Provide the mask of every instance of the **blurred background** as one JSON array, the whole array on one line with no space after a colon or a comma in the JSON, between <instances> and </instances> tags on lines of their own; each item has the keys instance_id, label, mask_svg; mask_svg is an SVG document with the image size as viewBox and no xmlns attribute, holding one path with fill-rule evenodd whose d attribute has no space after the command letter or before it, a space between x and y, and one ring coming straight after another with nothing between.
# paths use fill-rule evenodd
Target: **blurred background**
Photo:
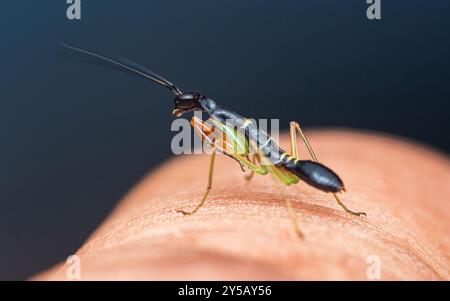
<instances>
[{"instance_id":1,"label":"blurred background","mask_svg":"<svg viewBox=\"0 0 450 301\"><path fill-rule=\"evenodd\" d=\"M167 0L163 1L81 0L81 20L70 21L66 17L67 1L3 0L0 5L0 133L1 137L0 160L0 279L24 279L66 258L75 251L129 189L150 170L171 156L170 150L173 97L165 89L91 58L63 49L59 43L64 42L112 56L125 56L164 75L184 89L200 90L230 108L254 118L278 118L286 130L290 120L299 120L304 127L342 127L367 129L412 138L446 153L450 151L449 129L450 95L450 1L382 0L381 20L370 21L366 17L366 0L336 1L332 0L200 1Z\"/></svg>"}]
</instances>

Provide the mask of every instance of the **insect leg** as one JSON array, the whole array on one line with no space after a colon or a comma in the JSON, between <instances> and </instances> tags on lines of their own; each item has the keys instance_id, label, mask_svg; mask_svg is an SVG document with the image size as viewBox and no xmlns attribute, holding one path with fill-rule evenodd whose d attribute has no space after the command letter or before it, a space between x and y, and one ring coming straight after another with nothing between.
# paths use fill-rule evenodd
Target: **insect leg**
<instances>
[{"instance_id":1,"label":"insect leg","mask_svg":"<svg viewBox=\"0 0 450 301\"><path fill-rule=\"evenodd\" d=\"M290 124L290 130L291 150L291 155L295 158L299 158L298 150L297 137L297 132L299 133L309 152L313 160L313 161L318 162L317 158L308 140L301 129L299 124L297 122L291 121Z\"/></svg>"},{"instance_id":2,"label":"insect leg","mask_svg":"<svg viewBox=\"0 0 450 301\"><path fill-rule=\"evenodd\" d=\"M239 165L242 171L245 172L244 164L238 160L230 154L226 153L226 151L221 144L222 139L221 135L221 131L218 130L214 125L208 124L195 116L191 120L191 125L196 133L201 137L202 141L206 142L209 146L214 147L218 151L226 155L236 161Z\"/></svg>"},{"instance_id":3,"label":"insect leg","mask_svg":"<svg viewBox=\"0 0 450 301\"><path fill-rule=\"evenodd\" d=\"M248 181L252 179L254 175L254 170L250 169L250 173L246 175L245 174L245 179ZM258 161L259 164L260 163L259 161L259 157L257 155L253 155L251 161L252 163L256 165Z\"/></svg>"},{"instance_id":4,"label":"insect leg","mask_svg":"<svg viewBox=\"0 0 450 301\"><path fill-rule=\"evenodd\" d=\"M308 140L301 129L299 123L292 121L290 123L291 151L291 155L295 158L299 158L298 154L297 143L297 131L301 137L309 152L313 160L313 161L318 162L318 160ZM358 216L362 215L366 216L366 212L356 212L351 210L343 204L343 203L339 198L336 193L333 193L333 195L338 204L348 213Z\"/></svg>"},{"instance_id":5,"label":"insect leg","mask_svg":"<svg viewBox=\"0 0 450 301\"><path fill-rule=\"evenodd\" d=\"M243 172L245 173L246 171L243 163L241 162L236 158L229 154L225 153L222 153L226 155L237 162L239 165L242 171Z\"/></svg>"},{"instance_id":6,"label":"insect leg","mask_svg":"<svg viewBox=\"0 0 450 301\"><path fill-rule=\"evenodd\" d=\"M296 213L291 202L288 198L282 185L281 184L280 179L273 174L271 173L275 181L288 210L289 215L295 231L299 238L303 239L305 237L304 236L300 228L297 220Z\"/></svg>"},{"instance_id":7,"label":"insect leg","mask_svg":"<svg viewBox=\"0 0 450 301\"><path fill-rule=\"evenodd\" d=\"M205 202L208 195L212 187L213 174L214 170L215 156L216 152L214 147L211 155L210 160L209 170L207 187L205 192L204 193L200 203L191 211L178 210L177 212L181 213L184 215L191 215L195 213L201 207L202 207Z\"/></svg>"},{"instance_id":8,"label":"insect leg","mask_svg":"<svg viewBox=\"0 0 450 301\"><path fill-rule=\"evenodd\" d=\"M245 164L248 168L254 172L259 174L264 175L268 173L268 169L266 166L262 165L261 165L259 159L256 163L253 159L253 162L247 158L243 156L239 156L238 159L239 160ZM254 155L256 156L260 157L258 155Z\"/></svg>"}]
</instances>

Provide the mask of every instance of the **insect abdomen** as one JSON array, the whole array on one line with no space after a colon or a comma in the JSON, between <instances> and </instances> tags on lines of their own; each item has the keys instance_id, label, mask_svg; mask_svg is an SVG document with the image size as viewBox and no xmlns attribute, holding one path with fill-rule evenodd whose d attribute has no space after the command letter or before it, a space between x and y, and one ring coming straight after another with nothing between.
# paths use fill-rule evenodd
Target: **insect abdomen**
<instances>
[{"instance_id":1,"label":"insect abdomen","mask_svg":"<svg viewBox=\"0 0 450 301\"><path fill-rule=\"evenodd\" d=\"M324 165L320 163L308 160L299 160L292 157L286 154L282 156L281 164L297 176L302 180L312 186L325 192L338 192L344 189L344 186L342 181L336 173L329 168Z\"/></svg>"}]
</instances>

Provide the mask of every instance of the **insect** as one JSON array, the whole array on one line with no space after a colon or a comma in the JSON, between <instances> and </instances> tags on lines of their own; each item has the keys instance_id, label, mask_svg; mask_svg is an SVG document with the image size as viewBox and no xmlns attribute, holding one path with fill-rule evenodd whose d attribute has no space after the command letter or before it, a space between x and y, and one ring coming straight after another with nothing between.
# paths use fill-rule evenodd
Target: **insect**
<instances>
[{"instance_id":1,"label":"insect","mask_svg":"<svg viewBox=\"0 0 450 301\"><path fill-rule=\"evenodd\" d=\"M297 184L300 180L326 193L331 193L336 201L347 213L358 216L367 215L363 212L353 211L346 207L337 194L345 190L343 182L337 174L331 169L319 162L308 140L297 122L290 122L290 152L285 151L266 133L248 119L233 111L223 108L214 100L199 92L185 92L181 90L173 83L161 76L127 59L114 59L89 51L65 44L62 45L66 48L92 56L124 68L169 89L175 96L175 106L172 113L175 117L180 117L187 112L198 111L206 112L209 118L204 121L194 116L191 120L192 127L213 150L210 157L207 187L198 205L189 211L177 210L184 215L191 215L198 211L204 204L212 187L215 159L216 153L220 152L237 161L243 170L246 166L251 172L245 179L250 180L254 174L266 175L271 174L278 184L282 194L295 230L299 237L303 237L297 221L296 214L291 202L285 195L282 185ZM300 160L297 139L299 135L313 160Z\"/></svg>"}]
</instances>

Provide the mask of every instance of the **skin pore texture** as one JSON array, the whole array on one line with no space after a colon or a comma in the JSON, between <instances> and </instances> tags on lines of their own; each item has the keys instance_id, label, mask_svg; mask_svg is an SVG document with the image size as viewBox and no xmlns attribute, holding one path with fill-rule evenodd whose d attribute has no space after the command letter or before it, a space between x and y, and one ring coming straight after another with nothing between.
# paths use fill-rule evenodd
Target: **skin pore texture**
<instances>
[{"instance_id":1,"label":"skin pore texture","mask_svg":"<svg viewBox=\"0 0 450 301\"><path fill-rule=\"evenodd\" d=\"M367 280L379 275L381 280L450 280L450 161L446 155L413 142L372 133L338 130L314 130L306 133L320 161L334 170L343 179L347 192L338 194L349 209L367 212L367 217L358 217L347 214L335 201L331 194L326 194L302 183L285 188L286 195L293 204L304 239L300 239L296 236L282 196L271 177L255 175L248 183L237 163L224 155L217 155L212 189L204 206L193 216L183 216L175 210L191 210L197 205L206 187L209 160L206 155L184 156L170 160L154 171L131 190L110 215L75 254L80 257L81 280ZM68 264L64 262L36 276L35 280L65 280ZM304 145L299 145L300 157L310 159ZM282 139L281 146L288 150L289 143L286 134ZM374 267L379 273L372 274Z\"/></svg>"}]
</instances>

